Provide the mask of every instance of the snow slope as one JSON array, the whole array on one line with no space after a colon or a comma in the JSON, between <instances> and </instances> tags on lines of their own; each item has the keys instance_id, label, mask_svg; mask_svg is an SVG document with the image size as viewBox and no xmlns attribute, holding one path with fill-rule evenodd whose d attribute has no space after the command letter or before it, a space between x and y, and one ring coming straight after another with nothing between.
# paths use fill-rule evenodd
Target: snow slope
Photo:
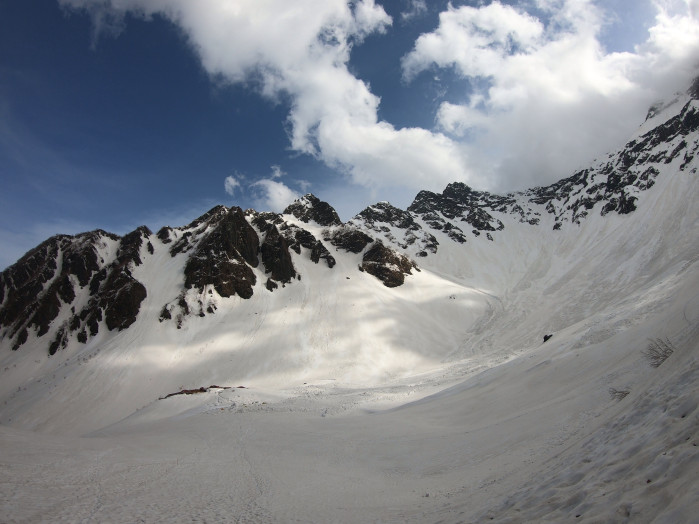
<instances>
[{"instance_id":1,"label":"snow slope","mask_svg":"<svg viewBox=\"0 0 699 524\"><path fill-rule=\"evenodd\" d=\"M362 258L325 244L337 261L335 269L311 262L305 250L292 260L302 278L269 293L260 268L252 298L222 297L205 289L200 299L216 303L216 315L188 316L178 330L175 322L159 322L162 306L181 293L185 256L172 257L160 239L153 235L154 254L132 272L149 287L136 322L124 332L101 331L85 345L72 343L47 359L45 345L33 338L15 353L3 346L0 355L0 509L6 522L484 522L693 522L699 507L698 408L699 402L699 225L697 160L680 157L660 164L654 187L638 193L634 213L595 214L553 232L553 217L542 216L540 225L523 223L504 211L491 213L506 226L489 240L484 234L458 244L437 230L438 252L418 260L420 268L399 287L388 288L357 268ZM658 368L651 367L642 352L657 338L668 339L676 351ZM234 387L159 400L170 392L213 385ZM321 239L323 226L302 224Z\"/></svg>"}]
</instances>

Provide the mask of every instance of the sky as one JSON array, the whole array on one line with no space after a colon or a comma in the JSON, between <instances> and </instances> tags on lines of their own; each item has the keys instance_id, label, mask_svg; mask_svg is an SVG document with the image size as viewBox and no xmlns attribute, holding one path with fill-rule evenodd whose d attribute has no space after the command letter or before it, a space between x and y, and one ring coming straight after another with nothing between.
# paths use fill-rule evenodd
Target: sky
<instances>
[{"instance_id":1,"label":"sky","mask_svg":"<svg viewBox=\"0 0 699 524\"><path fill-rule=\"evenodd\" d=\"M699 0L471 0L0 0L0 270L15 262L25 252L55 233L71 234L101 228L122 235L143 224L155 231L165 225L182 226L218 204L278 212L308 191L333 204L344 221L381 199L405 209L420 189L440 191L450 182L462 181L477 189L500 193L553 183L626 142L643 120L650 105L686 88L699 71Z\"/></svg>"}]
</instances>

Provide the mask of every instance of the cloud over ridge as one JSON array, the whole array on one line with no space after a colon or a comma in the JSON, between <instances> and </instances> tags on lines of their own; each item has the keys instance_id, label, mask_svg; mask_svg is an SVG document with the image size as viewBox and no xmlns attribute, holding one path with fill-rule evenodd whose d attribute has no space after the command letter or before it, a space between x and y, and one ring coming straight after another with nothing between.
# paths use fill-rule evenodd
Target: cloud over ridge
<instances>
[{"instance_id":1,"label":"cloud over ridge","mask_svg":"<svg viewBox=\"0 0 699 524\"><path fill-rule=\"evenodd\" d=\"M558 179L590 159L591 155L604 153L629 137L629 123L635 122L654 100L686 87L699 70L699 21L696 15L699 1L687 0L672 4L654 3L657 14L646 41L635 46L633 52L607 52L599 39L606 20L606 13L598 4L589 0L536 0L539 19L519 7L494 2L478 7L450 7L440 14L439 26L432 32L421 35L402 63L405 78L410 81L425 70L451 68L462 78L485 80L486 88L469 93L461 103L443 101L437 113L438 128L456 138L470 137L463 142L477 171L487 174L491 184L505 188L521 188ZM477 151L492 151L485 155Z\"/></svg>"},{"instance_id":2,"label":"cloud over ridge","mask_svg":"<svg viewBox=\"0 0 699 524\"><path fill-rule=\"evenodd\" d=\"M89 11L97 28L121 27L127 14L143 17L163 16L181 29L209 75L230 83L253 82L265 97L289 100L287 125L291 150L312 156L347 176L354 184L377 190L394 187L439 189L452 180L462 180L480 188L506 190L550 183L629 137L630 125L657 98L683 86L697 72L699 51L698 0L684 0L668 3L655 2L656 17L646 39L629 52L607 52L599 37L609 15L593 0L536 0L510 5L494 1L475 7L450 5L440 14L438 27L420 36L402 60L403 75L408 83L429 70L451 69L474 86L459 99L441 100L433 129L414 127L399 128L378 118L380 98L348 68L351 49L371 34L391 32L393 20L376 0L236 0L59 0L63 6ZM281 198L294 193L269 184L285 184L269 178L262 189ZM425 2L411 3L416 12L424 12ZM231 194L238 187L232 182L224 187Z\"/></svg>"}]
</instances>

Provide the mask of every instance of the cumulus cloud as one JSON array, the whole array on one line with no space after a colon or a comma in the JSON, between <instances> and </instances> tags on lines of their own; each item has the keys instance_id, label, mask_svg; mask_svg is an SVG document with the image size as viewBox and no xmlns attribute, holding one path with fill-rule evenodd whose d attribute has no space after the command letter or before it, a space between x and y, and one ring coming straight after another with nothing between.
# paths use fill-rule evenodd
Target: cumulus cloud
<instances>
[{"instance_id":1,"label":"cumulus cloud","mask_svg":"<svg viewBox=\"0 0 699 524\"><path fill-rule=\"evenodd\" d=\"M250 199L255 208L261 211L280 212L301 195L280 180L287 175L279 165L272 165L268 176L250 182L245 175L236 173L236 177L229 176L224 179L224 188L227 194ZM304 193L311 185L305 180L293 180L292 185L299 187Z\"/></svg>"},{"instance_id":2,"label":"cumulus cloud","mask_svg":"<svg viewBox=\"0 0 699 524\"><path fill-rule=\"evenodd\" d=\"M90 12L97 28L119 28L128 15L144 17L161 16L180 27L208 73L219 81L244 82L257 87L264 96L289 102L287 125L291 150L312 156L345 174L355 183L376 192L387 188L438 189L457 179L485 189L511 189L552 182L626 139L632 130L628 122L636 122L652 102L685 85L696 72L699 49L698 0L655 1L657 15L646 40L631 52L607 52L599 39L608 15L592 0L527 0L513 6L495 1L472 6L450 7L440 15L438 28L421 36L401 63L408 82L428 69L451 68L476 87L458 99L443 100L435 116L436 129L398 128L378 118L379 98L348 67L351 49L370 34L387 31L393 21L374 0L197 0L58 0L65 6ZM276 176L255 185L271 208L295 193ZM410 0L411 12L420 13L427 4L419 0Z\"/></svg>"},{"instance_id":3,"label":"cumulus cloud","mask_svg":"<svg viewBox=\"0 0 699 524\"><path fill-rule=\"evenodd\" d=\"M283 183L283 182L271 178L259 180L251 184L251 188L255 194L254 200L256 209L264 210L268 210L279 213L283 211L287 206L300 197L298 193L294 191Z\"/></svg>"},{"instance_id":4,"label":"cumulus cloud","mask_svg":"<svg viewBox=\"0 0 699 524\"><path fill-rule=\"evenodd\" d=\"M465 76L479 75L486 76L494 75L502 68L507 57L515 53L530 51L543 33L543 26L540 21L511 7L495 2L486 6L478 8L466 6L457 9L449 5L448 10L440 14L440 24L436 31L421 35L415 45L415 49L403 59L404 74L409 80L433 63L441 67L453 65Z\"/></svg>"},{"instance_id":5,"label":"cumulus cloud","mask_svg":"<svg viewBox=\"0 0 699 524\"><path fill-rule=\"evenodd\" d=\"M272 172L271 177L273 179L278 179L287 174L281 169L282 168L278 165L272 165L271 168Z\"/></svg>"},{"instance_id":6,"label":"cumulus cloud","mask_svg":"<svg viewBox=\"0 0 699 524\"><path fill-rule=\"evenodd\" d=\"M422 15L427 12L427 6L425 0L407 0L408 8L402 12L400 16L402 21L406 22Z\"/></svg>"},{"instance_id":7,"label":"cumulus cloud","mask_svg":"<svg viewBox=\"0 0 699 524\"><path fill-rule=\"evenodd\" d=\"M240 187L240 183L239 180L232 176L227 176L224 181L224 186L225 192L229 195L234 196L236 189Z\"/></svg>"},{"instance_id":8,"label":"cumulus cloud","mask_svg":"<svg viewBox=\"0 0 699 524\"><path fill-rule=\"evenodd\" d=\"M464 78L487 87L464 94L464 100L442 103L436 115L438 126L453 138L461 141L473 169L488 176L488 186L504 189L520 188L554 181L627 139L632 129L629 125L638 125L650 103L687 86L699 66L699 25L696 15L698 1L656 2L657 15L646 40L631 52L606 52L599 37L607 13L590 0L536 0L539 18L519 7L494 2L478 7L451 7L440 14L439 26L432 32L421 35L402 63L405 79L410 80L423 71L435 68L451 68Z\"/></svg>"},{"instance_id":9,"label":"cumulus cloud","mask_svg":"<svg viewBox=\"0 0 699 524\"><path fill-rule=\"evenodd\" d=\"M311 155L345 174L354 182L374 189L397 185L415 188L438 188L455 179L464 179L468 170L459 146L445 135L421 129L399 129L378 119L379 98L371 92L368 85L348 70L351 47L361 42L369 33L386 31L393 21L374 0L268 0L264 2L257 0L203 0L195 3L190 0L60 0L63 5L88 11L97 20L124 20L126 14L145 17L162 16L181 27L205 68L215 79L231 82L250 82L258 87L263 95L275 99L283 95L290 103L287 125L291 149Z\"/></svg>"}]
</instances>

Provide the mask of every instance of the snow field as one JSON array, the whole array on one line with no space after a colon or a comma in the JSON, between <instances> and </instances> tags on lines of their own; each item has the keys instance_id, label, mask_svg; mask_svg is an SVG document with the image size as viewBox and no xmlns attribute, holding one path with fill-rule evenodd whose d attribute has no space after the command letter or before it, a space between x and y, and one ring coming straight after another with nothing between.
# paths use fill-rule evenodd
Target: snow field
<instances>
[{"instance_id":1,"label":"snow field","mask_svg":"<svg viewBox=\"0 0 699 524\"><path fill-rule=\"evenodd\" d=\"M20 352L0 352L0 469L0 508L6 522L513 522L694 522L699 498L697 440L699 425L699 253L696 173L667 164L653 188L638 195L638 209L630 215L600 217L595 209L583 222L543 236L541 228L498 216L506 225L491 241L481 236L459 246L438 232L439 253L418 260L421 268L401 288L387 289L356 269L361 256L346 256L327 245L339 263L332 269L311 263L306 252L293 258L301 279L269 293L261 269L251 300L203 294L217 305L216 314L187 318L179 330L174 322L158 322L160 309L179 295L184 257L173 257L154 236L155 256L133 273L150 286L138 320L129 330L114 335L105 329L85 346L71 346L47 359L45 348L31 339ZM659 368L651 368L642 353L650 339L668 337L676 352ZM212 385L234 387L158 400L169 392ZM629 393L622 399L612 398L610 388Z\"/></svg>"}]
</instances>

